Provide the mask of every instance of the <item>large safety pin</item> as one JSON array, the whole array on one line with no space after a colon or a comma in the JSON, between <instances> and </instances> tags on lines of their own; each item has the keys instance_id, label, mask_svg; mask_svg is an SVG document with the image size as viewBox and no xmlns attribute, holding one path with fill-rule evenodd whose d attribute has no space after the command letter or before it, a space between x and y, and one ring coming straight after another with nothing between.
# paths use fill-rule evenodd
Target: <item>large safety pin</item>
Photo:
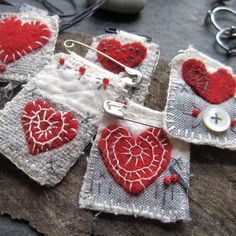
<instances>
[{"instance_id":1,"label":"large safety pin","mask_svg":"<svg viewBox=\"0 0 236 236\"><path fill-rule=\"evenodd\" d=\"M102 52L86 44L79 41L69 39L64 42L64 46L65 46L68 52L73 52L68 49L74 47L75 44L78 44L85 47L90 49L102 55L108 59L114 62L125 69L126 74L130 77L125 80L125 83L129 86L136 87L141 83L142 79L142 73L139 71L134 69L127 66L126 66L113 58Z\"/></svg>"}]
</instances>

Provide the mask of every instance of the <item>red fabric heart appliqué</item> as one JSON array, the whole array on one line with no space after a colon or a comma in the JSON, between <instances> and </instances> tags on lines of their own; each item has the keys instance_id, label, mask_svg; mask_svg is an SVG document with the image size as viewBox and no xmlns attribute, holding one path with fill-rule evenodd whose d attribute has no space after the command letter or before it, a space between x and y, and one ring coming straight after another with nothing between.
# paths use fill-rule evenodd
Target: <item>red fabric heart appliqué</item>
<instances>
[{"instance_id":1,"label":"red fabric heart appliqu\u00e9","mask_svg":"<svg viewBox=\"0 0 236 236\"><path fill-rule=\"evenodd\" d=\"M192 87L192 89L204 99L209 102L214 104L218 104L223 102L228 99L234 96L236 88L236 84L235 80L231 74L226 70L222 68L213 73L209 73L206 68L203 62L199 60L195 59L190 59L182 63L182 75L187 84Z\"/></svg>"},{"instance_id":2,"label":"red fabric heart appliqu\u00e9","mask_svg":"<svg viewBox=\"0 0 236 236\"><path fill-rule=\"evenodd\" d=\"M36 99L38 100L28 102L25 106L21 117L26 139L28 143L29 152L33 155L48 151L52 149L60 147L64 144L69 142L75 138L78 130L79 125L78 122L73 114L68 112L67 113L59 112L55 111L50 103L45 101L41 99Z\"/></svg>"},{"instance_id":3,"label":"red fabric heart appliqu\u00e9","mask_svg":"<svg viewBox=\"0 0 236 236\"><path fill-rule=\"evenodd\" d=\"M47 43L51 35L51 32L46 24L44 24L39 21L23 22L17 17L13 16L5 19L0 22L0 59L3 63L7 64L19 59L24 55L42 47Z\"/></svg>"},{"instance_id":4,"label":"red fabric heart appliqu\u00e9","mask_svg":"<svg viewBox=\"0 0 236 236\"><path fill-rule=\"evenodd\" d=\"M145 46L138 42L129 43L122 45L118 40L114 39L105 39L101 40L96 49L104 53L125 65L132 68L137 66L145 59L147 52L147 50ZM97 56L99 61L105 69L117 74L124 71L124 68L120 66L116 63L108 59L102 55L98 53L97 52Z\"/></svg>"},{"instance_id":5,"label":"red fabric heart appliqu\u00e9","mask_svg":"<svg viewBox=\"0 0 236 236\"><path fill-rule=\"evenodd\" d=\"M133 194L137 194L141 192L155 180L167 167L170 161L172 146L168 138L163 130L159 128L149 128L139 135L140 136L134 137L126 128L116 125L110 125L102 131L98 145L105 165L108 171L112 176L120 185L124 189L129 193Z\"/></svg>"}]
</instances>

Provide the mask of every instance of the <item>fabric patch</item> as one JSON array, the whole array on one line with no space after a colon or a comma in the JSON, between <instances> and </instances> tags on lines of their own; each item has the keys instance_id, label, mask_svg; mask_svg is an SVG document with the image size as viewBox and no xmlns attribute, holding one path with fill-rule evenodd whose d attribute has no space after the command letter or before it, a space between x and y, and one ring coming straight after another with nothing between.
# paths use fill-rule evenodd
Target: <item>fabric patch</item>
<instances>
[{"instance_id":1,"label":"fabric patch","mask_svg":"<svg viewBox=\"0 0 236 236\"><path fill-rule=\"evenodd\" d=\"M0 14L0 30L1 34L0 41L0 76L2 82L9 82L26 83L44 67L50 61L50 57L54 52L55 45L57 38L59 26L58 16L49 16L47 12L32 8L31 10L18 13L4 13Z\"/></svg>"},{"instance_id":2,"label":"fabric patch","mask_svg":"<svg viewBox=\"0 0 236 236\"><path fill-rule=\"evenodd\" d=\"M101 138L98 145L102 154L103 160L109 172L118 183L128 192L132 194L137 194L141 192L155 180L168 166L171 156L171 145L168 138L161 128L150 128L145 131L136 137L133 136L126 128L115 125L111 125L101 132Z\"/></svg>"},{"instance_id":3,"label":"fabric patch","mask_svg":"<svg viewBox=\"0 0 236 236\"><path fill-rule=\"evenodd\" d=\"M35 76L32 80L40 91L47 98L49 98L67 105L80 113L86 114L87 112L94 118L90 118L98 122L102 114L102 108L105 100L118 100L125 95L126 92L124 88L125 84L119 76L97 66L87 61L83 58L75 54L56 54L51 58L51 62L45 66L43 70ZM82 74L78 71L82 66L86 68L86 73ZM59 62L61 58L65 59L62 66Z\"/></svg>"},{"instance_id":4,"label":"fabric patch","mask_svg":"<svg viewBox=\"0 0 236 236\"><path fill-rule=\"evenodd\" d=\"M89 114L76 112L74 110L67 106L49 98L48 97L45 103L45 98L32 83L32 81L25 85L23 89L17 94L11 102L7 103L4 109L0 113L0 152L27 175L41 185L53 186L60 182L77 160L82 158L84 149L91 141L97 129L97 126L92 118L91 120ZM48 149L52 147L51 151L46 151L46 146L43 141L41 146L37 140L43 140L43 134L41 138L39 133L36 134L38 127L36 127L36 122L40 125L42 129L46 127L43 122L39 123L39 121L47 115L49 121L55 125L51 126L51 129L58 138L52 139ZM31 151L29 151L28 140L27 142L25 128L27 127L32 130L32 134L35 133L37 144ZM25 127L22 124L22 112L25 108L27 103L28 105L27 113L32 122L31 127L25 123ZM59 126L56 120L61 116L64 125L64 132L59 133ZM37 116L33 120L33 110L38 111L40 107L48 108L48 112L40 111ZM75 128L68 129L68 127L74 127L79 123L79 127L74 138L75 131L70 132L71 136L68 136L67 130L68 132ZM45 138L51 135L50 131L48 129L48 133L43 133ZM33 100L38 105L32 105ZM63 146L60 142L64 140ZM29 111L30 107L32 107L32 111ZM68 121L72 124L67 125ZM51 112L53 114L48 117ZM63 140L59 140L61 136Z\"/></svg>"},{"instance_id":5,"label":"fabric patch","mask_svg":"<svg viewBox=\"0 0 236 236\"><path fill-rule=\"evenodd\" d=\"M51 149L59 147L68 142L74 139L76 136L79 125L74 115L71 113L56 112L50 103L45 101L46 100L39 99L29 102L25 105L24 110L21 117L26 139L28 143L29 152L34 155L51 150Z\"/></svg>"},{"instance_id":6,"label":"fabric patch","mask_svg":"<svg viewBox=\"0 0 236 236\"><path fill-rule=\"evenodd\" d=\"M132 68L138 65L145 59L147 52L147 51L146 47L139 42L135 42L124 44L122 46L121 42L115 39L105 39L101 40L96 49L104 53L125 65ZM98 53L97 54L98 59L105 69L117 74L124 71L124 67L122 67Z\"/></svg>"},{"instance_id":7,"label":"fabric patch","mask_svg":"<svg viewBox=\"0 0 236 236\"><path fill-rule=\"evenodd\" d=\"M235 79L233 77L228 71L223 68L218 69L215 73L209 73L206 68L203 62L199 60L195 59L190 59L182 63L182 71L183 79L192 87L194 91L198 93L202 98L211 103L218 104L234 96L236 87Z\"/></svg>"},{"instance_id":8,"label":"fabric patch","mask_svg":"<svg viewBox=\"0 0 236 236\"><path fill-rule=\"evenodd\" d=\"M118 60L122 59L124 64L131 63L130 66L134 66L133 68L141 72L142 74L142 80L140 84L135 88L127 88L128 92L128 98L140 104L144 104L145 99L148 92L148 88L154 71L158 62L160 54L159 45L155 43L151 42L147 42L146 38L137 35L122 31L119 31L115 34L108 34L100 35L94 38L91 46L98 49L111 56ZM108 70L110 70L115 73L121 72L120 75L125 74L124 69L109 60L105 59L99 54L92 50L88 50L88 52L85 57L88 60L95 63L99 66L101 66ZM134 43L140 47L140 52L144 53L146 50L145 57L143 56L144 54L137 56L135 52L129 54L129 47ZM103 46L101 42L111 42L117 42L113 45L108 44L107 46L107 50L104 51L104 47L106 43ZM125 49L127 53L124 54L121 49L126 45L128 47L123 49ZM113 46L116 50L117 49L117 44L119 48L117 52L112 49ZM135 53L135 58L132 58L131 54L133 57ZM108 52L108 47L111 52ZM120 57L122 55L123 59ZM127 62L125 61L127 58Z\"/></svg>"},{"instance_id":9,"label":"fabric patch","mask_svg":"<svg viewBox=\"0 0 236 236\"><path fill-rule=\"evenodd\" d=\"M14 61L20 59L24 55L44 46L48 41L51 35L51 32L46 24L44 24L39 21L23 22L17 17L13 16L5 19L0 22L0 59L3 63L7 64Z\"/></svg>"},{"instance_id":10,"label":"fabric patch","mask_svg":"<svg viewBox=\"0 0 236 236\"><path fill-rule=\"evenodd\" d=\"M207 56L192 47L178 54L172 61L171 66L170 79L166 106L165 109L164 128L167 133L173 137L189 142L197 144L210 145L216 146L220 148L236 149L236 127L232 123L236 116L236 98L232 91L235 90L235 79L231 77L232 69ZM197 81L192 81L187 71L192 73L191 68L194 68L193 73L198 79L198 85L194 89L207 85L208 91L204 92L199 97L192 88L190 82L194 84ZM204 71L203 81L205 81L205 75L209 76L214 79L208 81L201 84L201 73ZM219 74L227 75L224 80L229 82L221 86L224 77L218 77ZM206 97L209 101L209 96L212 101L216 102L222 101L218 104L213 104L206 100ZM187 78L183 79L183 68L185 68L186 77ZM218 111L212 112L213 107ZM219 73L216 77L215 73ZM219 82L219 86L215 84ZM221 130L222 126L225 128ZM184 80L187 79L188 83ZM218 91L216 95L215 91Z\"/></svg>"},{"instance_id":11,"label":"fabric patch","mask_svg":"<svg viewBox=\"0 0 236 236\"><path fill-rule=\"evenodd\" d=\"M189 186L189 174L190 176L189 164L190 152L188 143L172 138L168 139L166 135L162 130L163 120L163 113L152 110L129 101L128 106L124 109L125 117L128 119L152 125L157 128L151 127L124 120L120 120L115 117L104 115L99 125L97 135L92 147L88 161L87 169L81 190L79 200L79 207L116 214L139 216L154 219L158 219L164 222L175 222L179 220L189 220L188 192ZM163 180L166 176L170 176L170 184L166 185ZM132 182L142 179L142 183L130 186ZM163 157L167 157L168 161L163 160L163 167L161 163ZM159 162L155 162L156 158Z\"/></svg>"},{"instance_id":12,"label":"fabric patch","mask_svg":"<svg viewBox=\"0 0 236 236\"><path fill-rule=\"evenodd\" d=\"M80 158L82 158L85 147L91 142L96 132L102 113L102 107L105 100L119 99L120 96L123 97L125 93L124 84L119 76L99 67L79 56L74 54L65 54L61 53L52 56L50 62L34 77L25 85L21 91L11 102L7 103L4 109L0 113L0 152L15 164L18 168L22 170L30 177L42 185L53 186L61 181L74 163ZM102 83L103 78L109 78L109 83L105 88L98 90L98 86ZM87 71L83 75L79 73L79 68L84 65ZM63 63L60 63L60 58L64 58Z\"/></svg>"}]
</instances>

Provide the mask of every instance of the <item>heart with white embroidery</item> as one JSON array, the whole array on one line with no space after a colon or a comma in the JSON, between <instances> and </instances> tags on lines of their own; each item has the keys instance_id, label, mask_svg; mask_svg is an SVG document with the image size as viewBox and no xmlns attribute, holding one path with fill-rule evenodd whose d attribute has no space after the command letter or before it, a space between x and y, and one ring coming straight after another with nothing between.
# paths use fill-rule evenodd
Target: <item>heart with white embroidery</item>
<instances>
[{"instance_id":1,"label":"heart with white embroidery","mask_svg":"<svg viewBox=\"0 0 236 236\"><path fill-rule=\"evenodd\" d=\"M135 42L129 43L122 45L121 42L115 39L105 39L101 40L96 49L104 53L125 65L132 68L137 66L145 59L147 52L147 50L145 46L144 46L139 42ZM119 66L118 64L108 59L102 55L98 53L97 52L97 56L99 61L105 69L117 74L124 71L124 67Z\"/></svg>"},{"instance_id":2,"label":"heart with white embroidery","mask_svg":"<svg viewBox=\"0 0 236 236\"><path fill-rule=\"evenodd\" d=\"M26 104L22 113L21 119L26 139L28 143L29 152L33 155L48 151L52 149L57 148L68 142L72 140L76 137L79 126L78 122L73 114L68 112L64 113L60 111L59 112L55 111L50 103L45 101L41 99L36 99L38 100L31 101Z\"/></svg>"},{"instance_id":3,"label":"heart with white embroidery","mask_svg":"<svg viewBox=\"0 0 236 236\"><path fill-rule=\"evenodd\" d=\"M102 131L98 146L102 156L104 164L111 175L120 186L130 194L137 194L141 192L151 184L154 180L160 176L167 167L170 161L172 146L165 132L160 128L149 128L136 137L132 136L129 130L121 126L114 125L110 125Z\"/></svg>"},{"instance_id":4,"label":"heart with white embroidery","mask_svg":"<svg viewBox=\"0 0 236 236\"><path fill-rule=\"evenodd\" d=\"M217 104L221 103L234 96L236 88L236 84L235 80L232 75L225 68L221 68L216 71L212 73L208 72L205 65L202 61L195 59L190 59L182 63L182 74L183 78L190 87L198 94L204 99L210 103Z\"/></svg>"},{"instance_id":5,"label":"heart with white embroidery","mask_svg":"<svg viewBox=\"0 0 236 236\"><path fill-rule=\"evenodd\" d=\"M46 24L44 24L38 20L27 22L22 22L18 17L15 16L5 19L0 22L0 59L5 65L19 59L23 56L40 48L44 46L48 41L51 35L51 32Z\"/></svg>"}]
</instances>

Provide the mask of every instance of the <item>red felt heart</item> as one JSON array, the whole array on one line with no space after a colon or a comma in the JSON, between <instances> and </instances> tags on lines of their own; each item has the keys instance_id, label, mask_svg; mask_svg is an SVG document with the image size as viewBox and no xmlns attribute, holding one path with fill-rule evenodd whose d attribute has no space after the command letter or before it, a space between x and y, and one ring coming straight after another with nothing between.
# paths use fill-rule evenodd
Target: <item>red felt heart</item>
<instances>
[{"instance_id":1,"label":"red felt heart","mask_svg":"<svg viewBox=\"0 0 236 236\"><path fill-rule=\"evenodd\" d=\"M55 111L50 103L45 101L41 99L36 99L38 100L28 102L25 106L21 117L26 139L28 143L29 152L33 155L48 151L55 148L62 146L64 144L69 142L75 138L76 136L79 125L76 119L72 113L66 112L68 113L58 112Z\"/></svg>"},{"instance_id":2,"label":"red felt heart","mask_svg":"<svg viewBox=\"0 0 236 236\"><path fill-rule=\"evenodd\" d=\"M199 60L195 59L190 59L182 63L182 74L183 78L189 86L191 86L194 91L207 101L211 103L218 104L234 96L236 87L235 79L233 77L228 71L222 68L213 73L209 73L206 68L203 62Z\"/></svg>"},{"instance_id":3,"label":"red felt heart","mask_svg":"<svg viewBox=\"0 0 236 236\"><path fill-rule=\"evenodd\" d=\"M149 128L138 136L134 137L126 128L115 125L111 125L102 131L98 145L101 152L104 163L108 171L112 176L120 185L124 189L129 193L133 194L137 194L144 190L148 186L166 169L170 161L172 146L168 138L163 130L159 128Z\"/></svg>"},{"instance_id":4,"label":"red felt heart","mask_svg":"<svg viewBox=\"0 0 236 236\"><path fill-rule=\"evenodd\" d=\"M19 59L24 55L44 46L48 41L51 35L51 32L46 24L44 24L39 21L22 22L18 17L15 16L5 19L0 22L0 59L3 63L7 64Z\"/></svg>"},{"instance_id":5,"label":"red felt heart","mask_svg":"<svg viewBox=\"0 0 236 236\"><path fill-rule=\"evenodd\" d=\"M122 45L118 40L112 39L105 39L101 40L96 49L104 53L125 65L132 68L137 66L145 59L147 51L146 47L141 44L142 43L137 42L129 43ZM98 59L101 64L102 64L104 68L112 72L117 74L123 71L124 71L124 67L119 66L118 64L108 59L102 55L98 53L97 54Z\"/></svg>"}]
</instances>

